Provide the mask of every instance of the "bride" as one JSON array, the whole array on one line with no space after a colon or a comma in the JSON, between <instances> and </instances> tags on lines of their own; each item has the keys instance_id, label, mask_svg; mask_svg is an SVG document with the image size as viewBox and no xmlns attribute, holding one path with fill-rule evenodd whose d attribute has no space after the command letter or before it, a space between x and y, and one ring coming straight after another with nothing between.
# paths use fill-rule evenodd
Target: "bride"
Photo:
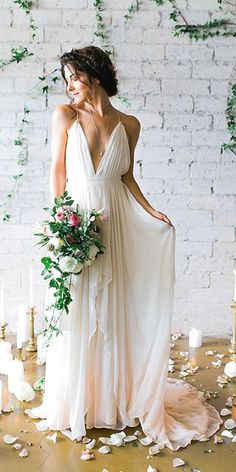
<instances>
[{"instance_id":1,"label":"bride","mask_svg":"<svg viewBox=\"0 0 236 472\"><path fill-rule=\"evenodd\" d=\"M53 114L52 125L52 159L50 182L52 200L66 191L83 209L106 208L109 216L101 229L101 237L107 251L90 266L84 269L79 277L72 276L72 298L69 315L62 317L62 335L53 341L47 354L45 378L45 391L42 404L28 411L29 416L46 419L47 428L63 430L72 440L86 435L86 428L106 428L118 430L140 424L142 431L156 443L162 443L173 450L186 446L193 440L201 440L214 434L219 428L222 421L217 411L205 401L202 393L183 380L167 378L170 349L170 327L173 310L175 279L175 228L167 215L152 207L141 191L133 175L135 149L140 133L140 122L135 116L125 114L114 108L109 98L118 94L118 83L114 65L103 50L93 45L73 50L61 56L61 71L71 103L57 106Z\"/></svg>"}]
</instances>

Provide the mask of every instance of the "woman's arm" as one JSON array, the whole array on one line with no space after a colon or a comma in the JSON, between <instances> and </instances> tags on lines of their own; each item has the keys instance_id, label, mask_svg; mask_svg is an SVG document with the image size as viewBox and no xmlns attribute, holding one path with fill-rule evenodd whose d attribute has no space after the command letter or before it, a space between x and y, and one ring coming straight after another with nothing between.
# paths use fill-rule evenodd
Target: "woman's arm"
<instances>
[{"instance_id":1,"label":"woman's arm","mask_svg":"<svg viewBox=\"0 0 236 472\"><path fill-rule=\"evenodd\" d=\"M130 135L130 140L129 144L130 148L130 166L128 172L122 176L122 180L127 186L139 204L149 213L156 218L164 221L173 226L171 222L167 216L161 212L158 211L153 208L148 201L144 196L133 175L134 161L134 151L139 137L141 126L139 122L136 117L132 116L132 123Z\"/></svg>"},{"instance_id":2,"label":"woman's arm","mask_svg":"<svg viewBox=\"0 0 236 472\"><path fill-rule=\"evenodd\" d=\"M58 105L55 109L52 116L52 125L51 144L51 148L52 160L50 172L50 184L51 202L53 203L55 198L63 194L65 190L66 186L66 167L65 156L67 140L68 113L65 105Z\"/></svg>"}]
</instances>

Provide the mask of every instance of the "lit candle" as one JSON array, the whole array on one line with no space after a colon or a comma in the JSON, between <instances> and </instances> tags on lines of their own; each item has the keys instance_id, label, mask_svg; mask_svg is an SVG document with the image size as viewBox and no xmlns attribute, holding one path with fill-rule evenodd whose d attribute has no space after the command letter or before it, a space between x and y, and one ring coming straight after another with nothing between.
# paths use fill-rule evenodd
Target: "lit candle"
<instances>
[{"instance_id":1,"label":"lit candle","mask_svg":"<svg viewBox=\"0 0 236 472\"><path fill-rule=\"evenodd\" d=\"M236 270L233 270L234 276L234 300L236 303Z\"/></svg>"},{"instance_id":2,"label":"lit candle","mask_svg":"<svg viewBox=\"0 0 236 472\"><path fill-rule=\"evenodd\" d=\"M29 274L29 306L32 307L33 307L33 271L31 266Z\"/></svg>"},{"instance_id":3,"label":"lit candle","mask_svg":"<svg viewBox=\"0 0 236 472\"><path fill-rule=\"evenodd\" d=\"M202 335L201 331L198 330L194 328L192 328L189 333L189 345L190 347L195 348L201 347L202 343Z\"/></svg>"},{"instance_id":4,"label":"lit candle","mask_svg":"<svg viewBox=\"0 0 236 472\"><path fill-rule=\"evenodd\" d=\"M5 320L4 319L4 286L5 285L1 284L1 298L0 303L1 319L1 325L3 324Z\"/></svg>"},{"instance_id":5,"label":"lit candle","mask_svg":"<svg viewBox=\"0 0 236 472\"><path fill-rule=\"evenodd\" d=\"M14 393L15 387L20 383L25 381L24 376L24 367L23 362L17 359L15 359L9 364L8 373L8 390L10 393Z\"/></svg>"},{"instance_id":6,"label":"lit candle","mask_svg":"<svg viewBox=\"0 0 236 472\"><path fill-rule=\"evenodd\" d=\"M2 401L3 391L2 386L2 382L0 379L0 413L2 410L2 405L3 407Z\"/></svg>"}]
</instances>

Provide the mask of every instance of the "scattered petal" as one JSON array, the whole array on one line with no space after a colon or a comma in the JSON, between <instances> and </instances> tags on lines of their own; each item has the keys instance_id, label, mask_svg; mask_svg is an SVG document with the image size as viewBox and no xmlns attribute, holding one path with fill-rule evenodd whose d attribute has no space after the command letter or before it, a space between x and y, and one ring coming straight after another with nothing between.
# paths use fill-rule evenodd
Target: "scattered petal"
<instances>
[{"instance_id":1,"label":"scattered petal","mask_svg":"<svg viewBox=\"0 0 236 472\"><path fill-rule=\"evenodd\" d=\"M96 443L96 439L91 440L89 443L86 444L86 448L90 450L94 448L94 446Z\"/></svg>"},{"instance_id":2,"label":"scattered petal","mask_svg":"<svg viewBox=\"0 0 236 472\"><path fill-rule=\"evenodd\" d=\"M23 446L19 443L15 443L12 447L16 449L17 450L23 449L22 448Z\"/></svg>"},{"instance_id":3,"label":"scattered petal","mask_svg":"<svg viewBox=\"0 0 236 472\"><path fill-rule=\"evenodd\" d=\"M234 400L232 396L231 396L227 398L225 402L225 406L232 407L233 405Z\"/></svg>"},{"instance_id":4,"label":"scattered petal","mask_svg":"<svg viewBox=\"0 0 236 472\"><path fill-rule=\"evenodd\" d=\"M55 444L57 441L57 432L53 433L52 435L48 435L47 438L48 439L54 442Z\"/></svg>"},{"instance_id":5,"label":"scattered petal","mask_svg":"<svg viewBox=\"0 0 236 472\"><path fill-rule=\"evenodd\" d=\"M223 374L223 375L218 376L216 382L222 384L228 384L228 380L226 375Z\"/></svg>"},{"instance_id":6,"label":"scattered petal","mask_svg":"<svg viewBox=\"0 0 236 472\"><path fill-rule=\"evenodd\" d=\"M175 361L173 359L169 358L169 365L174 365L175 363Z\"/></svg>"},{"instance_id":7,"label":"scattered petal","mask_svg":"<svg viewBox=\"0 0 236 472\"><path fill-rule=\"evenodd\" d=\"M180 458L174 458L173 461L173 467L178 467L184 465L185 465L185 461Z\"/></svg>"},{"instance_id":8,"label":"scattered petal","mask_svg":"<svg viewBox=\"0 0 236 472\"><path fill-rule=\"evenodd\" d=\"M98 450L99 453L103 454L107 454L111 452L112 451L110 447L107 445L103 445L105 446L101 446Z\"/></svg>"},{"instance_id":9,"label":"scattered petal","mask_svg":"<svg viewBox=\"0 0 236 472\"><path fill-rule=\"evenodd\" d=\"M13 444L18 438L19 437L14 437L10 435L7 434L3 436L3 441L7 444Z\"/></svg>"},{"instance_id":10,"label":"scattered petal","mask_svg":"<svg viewBox=\"0 0 236 472\"><path fill-rule=\"evenodd\" d=\"M136 430L134 433L135 436L141 436L142 434L143 433L139 430Z\"/></svg>"},{"instance_id":11,"label":"scattered petal","mask_svg":"<svg viewBox=\"0 0 236 472\"><path fill-rule=\"evenodd\" d=\"M233 433L231 431L225 430L221 433L221 436L231 438L229 439L233 439L234 437Z\"/></svg>"},{"instance_id":12,"label":"scattered petal","mask_svg":"<svg viewBox=\"0 0 236 472\"><path fill-rule=\"evenodd\" d=\"M129 435L124 438L124 442L128 443L129 442L133 442L131 441L137 440L137 439L136 435Z\"/></svg>"},{"instance_id":13,"label":"scattered petal","mask_svg":"<svg viewBox=\"0 0 236 472\"><path fill-rule=\"evenodd\" d=\"M236 422L232 419L227 419L224 424L225 428L229 430L236 428Z\"/></svg>"},{"instance_id":14,"label":"scattered petal","mask_svg":"<svg viewBox=\"0 0 236 472\"><path fill-rule=\"evenodd\" d=\"M216 355L217 358L222 359L226 356L224 355L226 354L218 353Z\"/></svg>"},{"instance_id":15,"label":"scattered petal","mask_svg":"<svg viewBox=\"0 0 236 472\"><path fill-rule=\"evenodd\" d=\"M147 436L138 440L140 441L142 445L146 446L150 445L153 441L151 436Z\"/></svg>"},{"instance_id":16,"label":"scattered petal","mask_svg":"<svg viewBox=\"0 0 236 472\"><path fill-rule=\"evenodd\" d=\"M232 439L232 442L236 442L236 434L235 434Z\"/></svg>"},{"instance_id":17,"label":"scattered petal","mask_svg":"<svg viewBox=\"0 0 236 472\"><path fill-rule=\"evenodd\" d=\"M222 416L226 416L231 415L231 411L227 408L223 408L220 412L221 417Z\"/></svg>"},{"instance_id":18,"label":"scattered petal","mask_svg":"<svg viewBox=\"0 0 236 472\"><path fill-rule=\"evenodd\" d=\"M88 438L85 436L85 438L84 436L82 440L83 444L86 444L90 442L91 440L92 439Z\"/></svg>"},{"instance_id":19,"label":"scattered petal","mask_svg":"<svg viewBox=\"0 0 236 472\"><path fill-rule=\"evenodd\" d=\"M156 445L149 448L149 454L154 455L160 453L160 449L161 450L158 444L156 444Z\"/></svg>"},{"instance_id":20,"label":"scattered petal","mask_svg":"<svg viewBox=\"0 0 236 472\"><path fill-rule=\"evenodd\" d=\"M219 368L220 368L222 363L220 359L216 360L218 361L212 361L211 363L214 367Z\"/></svg>"},{"instance_id":21,"label":"scattered petal","mask_svg":"<svg viewBox=\"0 0 236 472\"><path fill-rule=\"evenodd\" d=\"M173 334L172 332L171 339L171 340L175 341L181 338L182 336L183 338L183 333L179 332L174 332Z\"/></svg>"},{"instance_id":22,"label":"scattered petal","mask_svg":"<svg viewBox=\"0 0 236 472\"><path fill-rule=\"evenodd\" d=\"M91 452L87 450L86 451L82 451L82 456L81 454L80 459L85 461L89 460L94 459L94 454Z\"/></svg>"},{"instance_id":23,"label":"scattered petal","mask_svg":"<svg viewBox=\"0 0 236 472\"><path fill-rule=\"evenodd\" d=\"M214 351L210 350L208 350L208 352L207 350L205 354L208 356L213 356L214 355Z\"/></svg>"},{"instance_id":24,"label":"scattered petal","mask_svg":"<svg viewBox=\"0 0 236 472\"><path fill-rule=\"evenodd\" d=\"M4 408L3 406L2 412L4 413L8 413L14 411L14 406L10 401Z\"/></svg>"},{"instance_id":25,"label":"scattered petal","mask_svg":"<svg viewBox=\"0 0 236 472\"><path fill-rule=\"evenodd\" d=\"M218 444L223 443L223 439L219 436L218 435L214 435L214 444Z\"/></svg>"},{"instance_id":26,"label":"scattered petal","mask_svg":"<svg viewBox=\"0 0 236 472\"><path fill-rule=\"evenodd\" d=\"M29 455L28 450L25 448L23 449L22 450L19 454L20 457L25 458L23 457L28 457Z\"/></svg>"},{"instance_id":27,"label":"scattered petal","mask_svg":"<svg viewBox=\"0 0 236 472\"><path fill-rule=\"evenodd\" d=\"M99 440L104 444L109 445L113 445L118 447L122 445L124 437L126 437L126 434L122 431L123 432L111 434L111 436L110 438L104 437L99 437Z\"/></svg>"},{"instance_id":28,"label":"scattered petal","mask_svg":"<svg viewBox=\"0 0 236 472\"><path fill-rule=\"evenodd\" d=\"M34 409L34 408L30 409L25 409L24 412L26 414L31 418L35 419L39 419L40 418L37 414L33 413Z\"/></svg>"},{"instance_id":29,"label":"scattered petal","mask_svg":"<svg viewBox=\"0 0 236 472\"><path fill-rule=\"evenodd\" d=\"M36 427L37 431L38 431L42 432L47 430L49 428L48 425L47 420L42 420L37 423L34 423Z\"/></svg>"},{"instance_id":30,"label":"scattered petal","mask_svg":"<svg viewBox=\"0 0 236 472\"><path fill-rule=\"evenodd\" d=\"M207 400L211 399L212 396L212 392L208 391L205 391L204 394L204 399Z\"/></svg>"},{"instance_id":31,"label":"scattered petal","mask_svg":"<svg viewBox=\"0 0 236 472\"><path fill-rule=\"evenodd\" d=\"M147 469L147 472L157 472L157 469L152 467L150 464Z\"/></svg>"},{"instance_id":32,"label":"scattered petal","mask_svg":"<svg viewBox=\"0 0 236 472\"><path fill-rule=\"evenodd\" d=\"M189 352L187 351L181 351L179 352L180 356L187 358L188 358L189 354Z\"/></svg>"}]
</instances>

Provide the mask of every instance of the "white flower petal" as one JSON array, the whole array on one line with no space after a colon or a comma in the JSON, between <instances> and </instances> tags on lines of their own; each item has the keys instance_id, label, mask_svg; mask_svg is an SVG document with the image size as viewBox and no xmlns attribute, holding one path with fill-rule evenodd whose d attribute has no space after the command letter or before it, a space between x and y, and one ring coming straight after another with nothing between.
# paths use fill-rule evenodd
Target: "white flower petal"
<instances>
[{"instance_id":1,"label":"white flower petal","mask_svg":"<svg viewBox=\"0 0 236 472\"><path fill-rule=\"evenodd\" d=\"M19 443L15 443L12 447L17 450L23 449L22 448L23 446Z\"/></svg>"},{"instance_id":2,"label":"white flower petal","mask_svg":"<svg viewBox=\"0 0 236 472\"><path fill-rule=\"evenodd\" d=\"M48 426L47 420L42 420L36 423L34 423L36 427L37 430L41 432L45 431L50 428Z\"/></svg>"},{"instance_id":3,"label":"white flower petal","mask_svg":"<svg viewBox=\"0 0 236 472\"><path fill-rule=\"evenodd\" d=\"M146 446L150 445L153 441L151 436L147 436L138 440L140 441L142 445Z\"/></svg>"},{"instance_id":4,"label":"white flower petal","mask_svg":"<svg viewBox=\"0 0 236 472\"><path fill-rule=\"evenodd\" d=\"M231 411L227 408L223 408L220 412L221 417L222 416L226 416L231 415Z\"/></svg>"},{"instance_id":5,"label":"white flower petal","mask_svg":"<svg viewBox=\"0 0 236 472\"><path fill-rule=\"evenodd\" d=\"M91 449L93 449L96 443L96 439L91 440L89 443L86 444L86 448L90 450Z\"/></svg>"},{"instance_id":6,"label":"white flower petal","mask_svg":"<svg viewBox=\"0 0 236 472\"><path fill-rule=\"evenodd\" d=\"M55 443L57 442L57 432L53 433L52 435L48 435L47 438L49 440L50 440Z\"/></svg>"},{"instance_id":7,"label":"white flower petal","mask_svg":"<svg viewBox=\"0 0 236 472\"><path fill-rule=\"evenodd\" d=\"M33 400L35 397L35 393L31 385L27 382L19 382L21 383L17 384L14 390L14 394L19 401L24 401L28 402Z\"/></svg>"},{"instance_id":8,"label":"white flower petal","mask_svg":"<svg viewBox=\"0 0 236 472\"><path fill-rule=\"evenodd\" d=\"M81 454L80 459L85 461L89 460L94 459L94 454L89 451L82 451L82 456Z\"/></svg>"},{"instance_id":9,"label":"white flower petal","mask_svg":"<svg viewBox=\"0 0 236 472\"><path fill-rule=\"evenodd\" d=\"M102 446L98 449L99 454L100 453L103 454L107 454L111 452L112 451L110 447L106 445Z\"/></svg>"},{"instance_id":10,"label":"white flower petal","mask_svg":"<svg viewBox=\"0 0 236 472\"><path fill-rule=\"evenodd\" d=\"M214 435L214 444L218 444L223 443L223 439L219 436L218 435Z\"/></svg>"},{"instance_id":11,"label":"white flower petal","mask_svg":"<svg viewBox=\"0 0 236 472\"><path fill-rule=\"evenodd\" d=\"M7 444L13 444L13 442L15 442L18 438L19 437L15 437L7 434L3 436L3 441Z\"/></svg>"},{"instance_id":12,"label":"white flower petal","mask_svg":"<svg viewBox=\"0 0 236 472\"><path fill-rule=\"evenodd\" d=\"M129 442L133 442L131 441L137 440L137 436L135 435L129 435L124 438L124 442L128 443Z\"/></svg>"},{"instance_id":13,"label":"white flower petal","mask_svg":"<svg viewBox=\"0 0 236 472\"><path fill-rule=\"evenodd\" d=\"M149 454L154 455L160 453L160 448L158 444L156 444L156 445L149 448Z\"/></svg>"},{"instance_id":14,"label":"white flower petal","mask_svg":"<svg viewBox=\"0 0 236 472\"><path fill-rule=\"evenodd\" d=\"M230 438L230 439L234 438L234 436L232 432L227 430L224 430L221 434L221 436Z\"/></svg>"},{"instance_id":15,"label":"white flower petal","mask_svg":"<svg viewBox=\"0 0 236 472\"><path fill-rule=\"evenodd\" d=\"M150 464L147 469L147 472L157 472L157 469L152 467Z\"/></svg>"},{"instance_id":16,"label":"white flower petal","mask_svg":"<svg viewBox=\"0 0 236 472\"><path fill-rule=\"evenodd\" d=\"M180 458L174 458L173 461L173 467L178 467L184 465L185 465L185 461Z\"/></svg>"},{"instance_id":17,"label":"white flower petal","mask_svg":"<svg viewBox=\"0 0 236 472\"><path fill-rule=\"evenodd\" d=\"M236 422L232 419L227 419L224 424L225 428L229 430L236 428Z\"/></svg>"},{"instance_id":18,"label":"white flower petal","mask_svg":"<svg viewBox=\"0 0 236 472\"><path fill-rule=\"evenodd\" d=\"M23 457L28 457L29 455L28 450L25 448L23 449L22 450L19 454L20 457L25 458Z\"/></svg>"}]
</instances>

